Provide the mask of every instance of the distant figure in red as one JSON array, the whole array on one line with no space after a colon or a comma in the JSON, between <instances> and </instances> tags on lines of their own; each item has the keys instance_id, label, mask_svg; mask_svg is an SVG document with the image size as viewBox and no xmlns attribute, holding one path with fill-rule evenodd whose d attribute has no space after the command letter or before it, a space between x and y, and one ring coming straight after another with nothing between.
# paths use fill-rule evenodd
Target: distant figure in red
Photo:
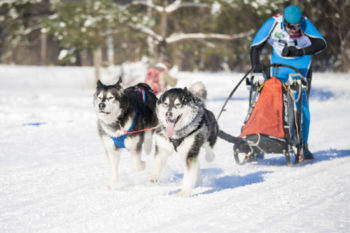
<instances>
[{"instance_id":1,"label":"distant figure in red","mask_svg":"<svg viewBox=\"0 0 350 233\"><path fill-rule=\"evenodd\" d=\"M175 87L177 83L177 79L169 75L168 71L170 67L170 64L166 62L160 62L155 65L155 66L150 68L147 72L147 74L144 82L150 86L154 92L158 96L165 91L166 91L168 86Z\"/></svg>"}]
</instances>

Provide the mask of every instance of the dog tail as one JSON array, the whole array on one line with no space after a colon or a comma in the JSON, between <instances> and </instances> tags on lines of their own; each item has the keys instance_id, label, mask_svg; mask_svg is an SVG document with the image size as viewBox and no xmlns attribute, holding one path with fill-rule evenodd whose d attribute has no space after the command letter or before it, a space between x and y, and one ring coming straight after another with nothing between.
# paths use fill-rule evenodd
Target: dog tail
<instances>
[{"instance_id":1,"label":"dog tail","mask_svg":"<svg viewBox=\"0 0 350 233\"><path fill-rule=\"evenodd\" d=\"M202 100L204 104L205 100L206 102L207 97L207 93L204 83L200 81L194 83L190 86L189 90L194 96Z\"/></svg>"}]
</instances>

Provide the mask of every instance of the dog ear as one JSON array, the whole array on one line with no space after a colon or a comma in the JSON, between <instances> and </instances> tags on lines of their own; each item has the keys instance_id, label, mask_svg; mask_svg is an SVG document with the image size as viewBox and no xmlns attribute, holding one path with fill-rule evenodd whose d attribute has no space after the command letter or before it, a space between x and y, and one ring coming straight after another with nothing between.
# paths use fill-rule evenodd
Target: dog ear
<instances>
[{"instance_id":1,"label":"dog ear","mask_svg":"<svg viewBox=\"0 0 350 233\"><path fill-rule=\"evenodd\" d=\"M164 102L165 97L166 96L162 95L157 99L157 104L162 104L160 103Z\"/></svg>"},{"instance_id":2,"label":"dog ear","mask_svg":"<svg viewBox=\"0 0 350 233\"><path fill-rule=\"evenodd\" d=\"M191 94L191 93L187 87L184 87L183 89L186 96L192 95Z\"/></svg>"},{"instance_id":3,"label":"dog ear","mask_svg":"<svg viewBox=\"0 0 350 233\"><path fill-rule=\"evenodd\" d=\"M185 95L183 97L183 101L188 103L189 102L194 101L195 99L193 95L190 90L186 87L184 87L184 90L183 88Z\"/></svg>"},{"instance_id":4,"label":"dog ear","mask_svg":"<svg viewBox=\"0 0 350 233\"><path fill-rule=\"evenodd\" d=\"M187 96L191 96L192 98L193 95L191 91L186 87L184 87L184 91Z\"/></svg>"},{"instance_id":5,"label":"dog ear","mask_svg":"<svg viewBox=\"0 0 350 233\"><path fill-rule=\"evenodd\" d=\"M122 82L122 75L120 75L118 80L116 84L117 86L121 86Z\"/></svg>"},{"instance_id":6,"label":"dog ear","mask_svg":"<svg viewBox=\"0 0 350 233\"><path fill-rule=\"evenodd\" d=\"M102 82L99 80L98 79L96 86L97 84L97 88L99 88L103 86Z\"/></svg>"}]
</instances>

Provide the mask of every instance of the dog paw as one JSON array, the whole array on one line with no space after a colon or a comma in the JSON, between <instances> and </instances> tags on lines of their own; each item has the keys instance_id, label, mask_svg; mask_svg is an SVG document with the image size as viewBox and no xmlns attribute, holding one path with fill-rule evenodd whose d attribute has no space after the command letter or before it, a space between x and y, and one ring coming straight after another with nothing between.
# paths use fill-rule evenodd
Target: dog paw
<instances>
[{"instance_id":1,"label":"dog paw","mask_svg":"<svg viewBox=\"0 0 350 233\"><path fill-rule=\"evenodd\" d=\"M142 161L135 166L135 171L140 171L144 170L146 166L144 161Z\"/></svg>"},{"instance_id":2,"label":"dog paw","mask_svg":"<svg viewBox=\"0 0 350 233\"><path fill-rule=\"evenodd\" d=\"M150 182L154 183L158 183L159 181L159 176L157 175L152 175L149 180L150 180Z\"/></svg>"},{"instance_id":3,"label":"dog paw","mask_svg":"<svg viewBox=\"0 0 350 233\"><path fill-rule=\"evenodd\" d=\"M117 188L119 184L118 180L118 176L111 176L108 182L107 187L108 190L113 190L117 189Z\"/></svg>"},{"instance_id":4,"label":"dog paw","mask_svg":"<svg viewBox=\"0 0 350 233\"><path fill-rule=\"evenodd\" d=\"M182 191L179 192L174 195L177 197L186 198L190 196L190 193L188 192L186 192L182 190Z\"/></svg>"},{"instance_id":5,"label":"dog paw","mask_svg":"<svg viewBox=\"0 0 350 233\"><path fill-rule=\"evenodd\" d=\"M212 162L214 161L215 157L214 153L210 151L211 152L207 152L205 156L206 161L211 163Z\"/></svg>"},{"instance_id":6,"label":"dog paw","mask_svg":"<svg viewBox=\"0 0 350 233\"><path fill-rule=\"evenodd\" d=\"M107 185L107 190L117 190L118 188L118 183L112 183Z\"/></svg>"}]
</instances>

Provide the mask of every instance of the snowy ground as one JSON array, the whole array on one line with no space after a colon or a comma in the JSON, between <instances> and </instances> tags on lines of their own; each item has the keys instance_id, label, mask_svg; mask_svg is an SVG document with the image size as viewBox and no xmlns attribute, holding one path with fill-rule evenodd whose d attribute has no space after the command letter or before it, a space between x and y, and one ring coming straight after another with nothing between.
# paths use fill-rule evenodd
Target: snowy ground
<instances>
[{"instance_id":1,"label":"snowy ground","mask_svg":"<svg viewBox=\"0 0 350 233\"><path fill-rule=\"evenodd\" d=\"M96 129L96 118L92 107L93 81L93 70L89 68L54 68L0 66L0 233L34 233L129 232L201 232L350 232L350 142L348 135L350 128L350 74L314 73L311 101L311 126L310 147L316 158L316 162L294 167L285 167L285 159L279 155L268 155L260 162L238 167L234 162L231 145L219 139L215 148L216 160L212 163L207 163L202 155L200 159L203 185L195 189L191 198L178 198L173 195L180 188L182 177L182 164L177 154L171 156L159 184L151 184L148 180L152 166L153 156L143 156L148 168L141 172L133 172L130 165L131 161L127 153L123 154L121 164L121 189L112 191L106 189L109 172L106 157ZM230 91L243 75L239 73L178 73L180 87L201 79L208 88L209 96L207 107L217 114ZM219 121L219 126L234 135L238 135L247 110L248 90L242 85ZM146 71L137 65L126 70L130 83Z\"/></svg>"}]
</instances>

